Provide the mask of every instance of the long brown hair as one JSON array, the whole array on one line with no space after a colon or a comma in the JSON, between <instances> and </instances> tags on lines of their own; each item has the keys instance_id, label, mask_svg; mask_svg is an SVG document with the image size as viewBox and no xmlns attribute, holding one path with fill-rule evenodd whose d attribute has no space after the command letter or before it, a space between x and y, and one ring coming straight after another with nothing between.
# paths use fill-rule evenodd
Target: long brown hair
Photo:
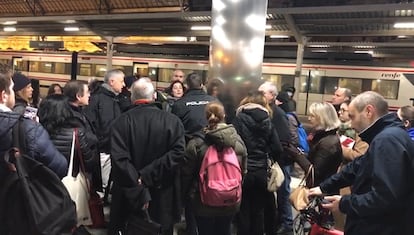
<instances>
[{"instance_id":1,"label":"long brown hair","mask_svg":"<svg viewBox=\"0 0 414 235\"><path fill-rule=\"evenodd\" d=\"M208 121L208 124L207 129L210 130L216 129L218 124L221 123L223 123L225 118L225 113L223 105L219 102L211 102L207 104L205 108L205 114Z\"/></svg>"},{"instance_id":2,"label":"long brown hair","mask_svg":"<svg viewBox=\"0 0 414 235\"><path fill-rule=\"evenodd\" d=\"M264 92L258 91L250 91L247 96L241 101L239 106L246 105L244 104L251 103L258 104L262 106L267 109L270 117L272 116L272 110L266 98L263 93Z\"/></svg>"}]
</instances>

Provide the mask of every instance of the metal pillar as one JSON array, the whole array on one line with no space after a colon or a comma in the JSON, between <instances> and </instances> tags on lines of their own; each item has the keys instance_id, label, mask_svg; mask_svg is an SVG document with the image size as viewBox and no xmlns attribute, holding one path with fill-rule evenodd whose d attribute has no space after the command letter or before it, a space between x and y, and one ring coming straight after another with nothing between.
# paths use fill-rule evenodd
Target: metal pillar
<instances>
[{"instance_id":1,"label":"metal pillar","mask_svg":"<svg viewBox=\"0 0 414 235\"><path fill-rule=\"evenodd\" d=\"M267 4L267 0L246 1L238 0L213 0L212 9L211 32L209 63L210 64L209 75L209 79L219 79L231 86L236 90L247 91L252 88L257 88L257 84L261 82L266 20ZM237 100L245 94L240 94L235 96Z\"/></svg>"},{"instance_id":2,"label":"metal pillar","mask_svg":"<svg viewBox=\"0 0 414 235\"><path fill-rule=\"evenodd\" d=\"M107 37L105 38L107 42L107 61L106 65L107 71L111 70L112 69L112 65L113 49L113 37Z\"/></svg>"}]
</instances>

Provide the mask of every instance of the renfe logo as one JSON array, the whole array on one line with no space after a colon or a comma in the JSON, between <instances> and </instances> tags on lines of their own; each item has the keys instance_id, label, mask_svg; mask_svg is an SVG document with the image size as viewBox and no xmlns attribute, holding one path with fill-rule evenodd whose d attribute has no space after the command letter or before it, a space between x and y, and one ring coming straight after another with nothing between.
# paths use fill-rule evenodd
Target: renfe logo
<instances>
[{"instance_id":1,"label":"renfe logo","mask_svg":"<svg viewBox=\"0 0 414 235\"><path fill-rule=\"evenodd\" d=\"M381 74L381 78L391 78L396 79L394 78L398 78L402 75L401 74L396 72L394 73L383 73Z\"/></svg>"}]
</instances>

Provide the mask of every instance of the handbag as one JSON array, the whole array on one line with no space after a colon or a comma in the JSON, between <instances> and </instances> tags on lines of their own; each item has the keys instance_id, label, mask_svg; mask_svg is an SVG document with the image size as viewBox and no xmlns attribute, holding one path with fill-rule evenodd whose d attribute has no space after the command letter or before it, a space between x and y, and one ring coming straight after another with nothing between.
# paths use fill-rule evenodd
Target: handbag
<instances>
[{"instance_id":1,"label":"handbag","mask_svg":"<svg viewBox=\"0 0 414 235\"><path fill-rule=\"evenodd\" d=\"M89 200L89 192L87 179L84 172L81 167L76 177L72 176L73 171L74 151L77 133L76 127L73 132L73 139L71 147L71 151L68 171L67 175L62 179L62 183L64 184L70 195L71 199L75 202L77 215L77 225L91 225L92 223L88 200ZM78 161L82 163L82 160Z\"/></svg>"},{"instance_id":2,"label":"handbag","mask_svg":"<svg viewBox=\"0 0 414 235\"><path fill-rule=\"evenodd\" d=\"M126 235L160 235L161 233L161 225L151 220L147 210L146 209L141 211L143 212L139 214L133 214L128 220L128 222L126 228Z\"/></svg>"},{"instance_id":3,"label":"handbag","mask_svg":"<svg viewBox=\"0 0 414 235\"><path fill-rule=\"evenodd\" d=\"M104 206L103 199L94 191L92 186L88 178L86 178L86 182L87 188L89 195L88 201L88 205L90 216L91 224L90 222L89 227L94 228L102 228L106 226L103 209ZM86 169L84 165L83 156L78 138L76 136L76 142L75 140L77 155L79 159L80 169L79 173L80 172L82 172L84 176L85 174L86 176Z\"/></svg>"},{"instance_id":4,"label":"handbag","mask_svg":"<svg viewBox=\"0 0 414 235\"><path fill-rule=\"evenodd\" d=\"M267 178L268 176L267 183L267 190L270 192L276 192L279 187L281 186L285 179L284 173L283 172L278 162L274 161L274 162L270 159L268 157L268 173Z\"/></svg>"},{"instance_id":5,"label":"handbag","mask_svg":"<svg viewBox=\"0 0 414 235\"><path fill-rule=\"evenodd\" d=\"M306 186L306 182L309 182L313 185L314 179L314 170L313 165L310 165L309 169L306 175L301 181L297 187L291 193L289 197L290 202L294 208L298 211L305 209L309 202L308 195L308 187ZM309 181L308 180L309 177L311 177Z\"/></svg>"}]
</instances>

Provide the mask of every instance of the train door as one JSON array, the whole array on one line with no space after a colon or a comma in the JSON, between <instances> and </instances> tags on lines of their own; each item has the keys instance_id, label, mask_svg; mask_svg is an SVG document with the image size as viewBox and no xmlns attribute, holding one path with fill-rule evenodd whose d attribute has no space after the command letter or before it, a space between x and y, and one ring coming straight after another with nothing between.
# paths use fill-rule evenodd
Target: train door
<instances>
[{"instance_id":1,"label":"train door","mask_svg":"<svg viewBox=\"0 0 414 235\"><path fill-rule=\"evenodd\" d=\"M18 72L25 71L23 67L23 58L21 57L17 57L13 56L12 59L12 69L13 73L16 72Z\"/></svg>"},{"instance_id":2,"label":"train door","mask_svg":"<svg viewBox=\"0 0 414 235\"><path fill-rule=\"evenodd\" d=\"M148 63L138 63L134 62L133 65L133 73L137 78L144 77L149 77L149 67Z\"/></svg>"}]
</instances>

